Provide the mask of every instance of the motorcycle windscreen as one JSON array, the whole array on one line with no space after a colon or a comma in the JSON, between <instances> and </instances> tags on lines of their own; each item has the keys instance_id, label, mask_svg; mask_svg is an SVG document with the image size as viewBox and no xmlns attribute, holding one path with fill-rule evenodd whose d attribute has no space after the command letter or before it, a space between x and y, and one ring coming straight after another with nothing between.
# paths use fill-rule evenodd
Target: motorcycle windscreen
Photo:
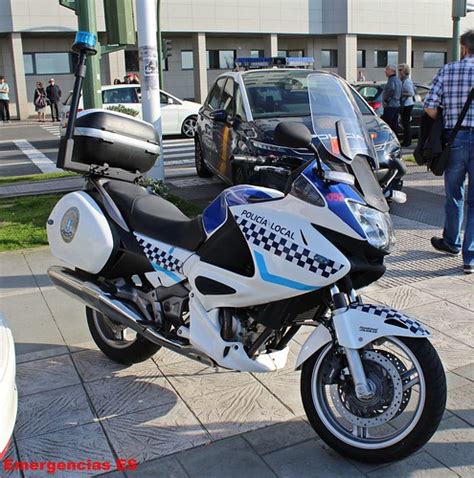
<instances>
[{"instance_id":1,"label":"motorcycle windscreen","mask_svg":"<svg viewBox=\"0 0 474 478\"><path fill-rule=\"evenodd\" d=\"M382 211L388 211L388 207L379 184L368 162L368 158L376 158L376 154L372 140L367 132L363 118L348 85L336 76L328 73L314 73L307 76L309 100L313 130L321 144L335 161L340 161L346 165L356 178L359 189L368 205Z\"/></svg>"}]
</instances>

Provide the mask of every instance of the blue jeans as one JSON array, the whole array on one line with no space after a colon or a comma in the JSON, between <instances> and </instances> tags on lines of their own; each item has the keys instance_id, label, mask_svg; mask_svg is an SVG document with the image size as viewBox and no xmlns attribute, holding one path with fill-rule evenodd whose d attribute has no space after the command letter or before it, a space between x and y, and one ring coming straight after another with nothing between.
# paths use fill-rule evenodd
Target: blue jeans
<instances>
[{"instance_id":1,"label":"blue jeans","mask_svg":"<svg viewBox=\"0 0 474 478\"><path fill-rule=\"evenodd\" d=\"M450 157L444 175L446 198L445 210L446 216L445 225L443 233L443 237L446 244L455 249L461 250L461 227L463 222L465 189L466 175L468 179L467 218L462 246L463 260L465 265L470 265L474 266L474 127L467 130L460 130L457 135L451 149Z\"/></svg>"}]
</instances>

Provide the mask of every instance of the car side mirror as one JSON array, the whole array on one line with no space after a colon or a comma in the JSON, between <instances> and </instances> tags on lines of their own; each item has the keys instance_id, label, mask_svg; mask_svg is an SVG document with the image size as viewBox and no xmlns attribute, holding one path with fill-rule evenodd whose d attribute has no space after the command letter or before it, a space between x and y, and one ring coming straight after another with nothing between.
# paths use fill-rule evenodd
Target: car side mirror
<instances>
[{"instance_id":1,"label":"car side mirror","mask_svg":"<svg viewBox=\"0 0 474 478\"><path fill-rule=\"evenodd\" d=\"M174 105L174 101L173 99L169 97L167 101L167 103L172 105L173 103Z\"/></svg>"},{"instance_id":2,"label":"car side mirror","mask_svg":"<svg viewBox=\"0 0 474 478\"><path fill-rule=\"evenodd\" d=\"M312 143L312 135L309 129L304 124L295 122L285 121L287 122L280 122L275 129L274 138L276 144L293 148L308 148Z\"/></svg>"},{"instance_id":3,"label":"car side mirror","mask_svg":"<svg viewBox=\"0 0 474 478\"><path fill-rule=\"evenodd\" d=\"M218 110L216 110L210 113L210 116L214 121L222 123L226 123L228 118L228 114L226 110L222 109Z\"/></svg>"}]
</instances>

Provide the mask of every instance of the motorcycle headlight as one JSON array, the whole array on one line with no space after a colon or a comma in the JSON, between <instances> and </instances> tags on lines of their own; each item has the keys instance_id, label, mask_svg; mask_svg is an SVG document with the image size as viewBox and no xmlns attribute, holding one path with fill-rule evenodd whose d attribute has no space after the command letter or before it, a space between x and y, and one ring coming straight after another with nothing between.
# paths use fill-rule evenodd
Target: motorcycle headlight
<instances>
[{"instance_id":1,"label":"motorcycle headlight","mask_svg":"<svg viewBox=\"0 0 474 478\"><path fill-rule=\"evenodd\" d=\"M383 213L377 210L349 200L348 204L363 230L366 235L368 242L373 246L384 251L389 252L392 250L395 244L395 237L392 222L389 213Z\"/></svg>"}]
</instances>

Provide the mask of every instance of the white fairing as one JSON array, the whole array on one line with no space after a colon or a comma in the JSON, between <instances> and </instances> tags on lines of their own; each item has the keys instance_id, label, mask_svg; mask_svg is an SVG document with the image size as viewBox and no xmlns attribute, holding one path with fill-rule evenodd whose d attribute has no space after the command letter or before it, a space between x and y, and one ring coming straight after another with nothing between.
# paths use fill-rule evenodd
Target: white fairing
<instances>
[{"instance_id":1,"label":"white fairing","mask_svg":"<svg viewBox=\"0 0 474 478\"><path fill-rule=\"evenodd\" d=\"M225 368L257 373L275 371L284 367L286 363L289 350L289 347L270 353L260 354L254 359L249 358L241 342L234 342L224 341L221 336L219 318L219 310L215 309L207 312L195 298L191 296L190 305L191 323L189 337L190 342L193 346L207 354L210 357L219 365Z\"/></svg>"},{"instance_id":2,"label":"white fairing","mask_svg":"<svg viewBox=\"0 0 474 478\"><path fill-rule=\"evenodd\" d=\"M147 276L152 282L167 287L171 286L184 280L183 269L184 263L194 254L190 251L173 246L139 233L134 233L137 240L156 272L147 274Z\"/></svg>"},{"instance_id":3,"label":"white fairing","mask_svg":"<svg viewBox=\"0 0 474 478\"><path fill-rule=\"evenodd\" d=\"M318 219L317 214L326 215L325 208L308 207L303 211L297 199L287 195L284 199L260 203L231 206L230 211L248 243L255 266L255 274L251 277L243 276L199 260L197 256L184 265L183 271L190 281L197 297L206 310L222 307L243 307L257 305L296 296L319 289L335 282L345 276L350 271L350 263L344 255L313 227L308 219L308 209L315 209L314 223ZM204 276L233 288L237 292L227 295L202 295L194 283L198 276Z\"/></svg>"},{"instance_id":4,"label":"white fairing","mask_svg":"<svg viewBox=\"0 0 474 478\"><path fill-rule=\"evenodd\" d=\"M9 442L12 435L16 419L17 411L17 391L15 383L15 375L16 371L14 343L11 331L8 327L1 313L0 315L0 408L0 455L5 449Z\"/></svg>"},{"instance_id":5,"label":"white fairing","mask_svg":"<svg viewBox=\"0 0 474 478\"><path fill-rule=\"evenodd\" d=\"M51 252L56 257L70 265L90 273L97 273L104 267L112 253L114 247L112 232L106 218L95 201L85 192L80 191L71 193L65 196L56 204L47 221L47 234Z\"/></svg>"}]
</instances>

